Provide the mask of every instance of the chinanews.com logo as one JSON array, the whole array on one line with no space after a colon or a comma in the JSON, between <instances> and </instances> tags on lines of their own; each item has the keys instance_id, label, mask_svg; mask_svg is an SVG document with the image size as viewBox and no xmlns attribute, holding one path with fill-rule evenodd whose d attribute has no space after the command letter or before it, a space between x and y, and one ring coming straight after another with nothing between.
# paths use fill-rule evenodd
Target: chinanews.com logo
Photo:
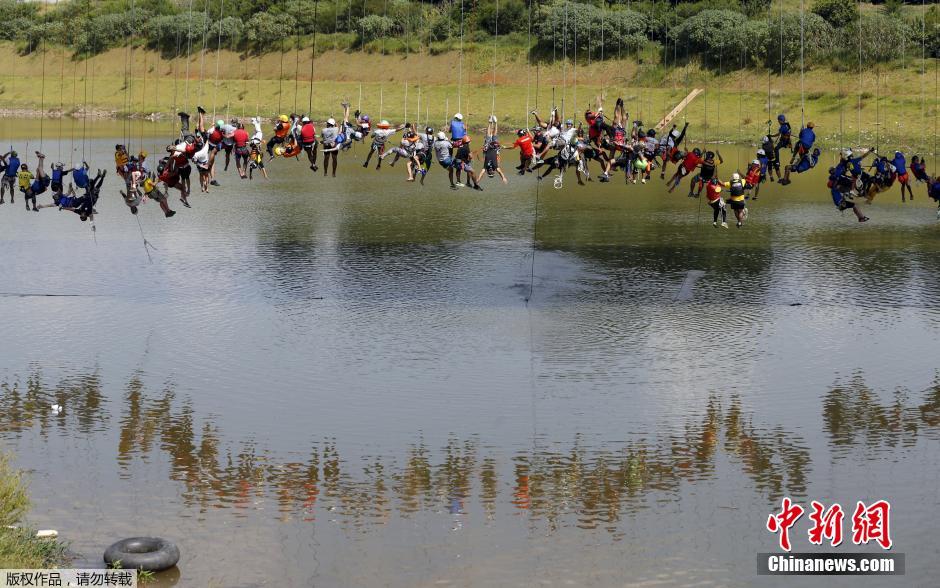
<instances>
[{"instance_id":1,"label":"chinanews.com logo","mask_svg":"<svg viewBox=\"0 0 940 588\"><path fill-rule=\"evenodd\" d=\"M782 553L759 553L757 559L758 574L765 575L903 575L905 562L904 553L887 553L893 546L890 523L890 502L882 499L866 505L862 500L857 502L851 518L851 543L857 546L878 546L882 551L870 552L792 552L793 544L790 539L798 540L797 524L806 512L803 506L795 503L788 497L783 497L780 512L771 513L766 522L766 530L777 535L778 543ZM840 504L834 503L828 506L814 500L809 504L812 511L807 517L811 525L805 534L810 545L836 548L843 544L846 513Z\"/></svg>"}]
</instances>

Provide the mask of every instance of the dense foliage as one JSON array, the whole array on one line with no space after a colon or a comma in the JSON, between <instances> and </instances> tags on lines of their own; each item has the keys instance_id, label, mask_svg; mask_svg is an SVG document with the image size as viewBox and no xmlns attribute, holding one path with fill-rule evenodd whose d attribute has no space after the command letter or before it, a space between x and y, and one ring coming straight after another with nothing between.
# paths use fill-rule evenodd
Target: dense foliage
<instances>
[{"instance_id":1,"label":"dense foliage","mask_svg":"<svg viewBox=\"0 0 940 588\"><path fill-rule=\"evenodd\" d=\"M940 8L906 14L899 0L888 0L876 9L859 10L855 0L815 0L804 13L776 11L769 0L613 0L578 2L563 0L334 0L323 2L308 0L246 0L242 2L215 0L62 0L55 4L0 0L0 17L7 25L0 30L0 38L22 42L26 51L34 50L39 42L64 43L80 55L98 53L133 41L175 56L193 46L222 46L261 52L305 43L313 34L345 36L345 47L373 47L394 38L404 47L427 46L462 39L469 43L507 37L517 44L530 41L532 55L541 59L559 58L602 59L631 52L661 53L665 60L699 60L712 67L762 66L777 69L798 69L801 55L806 65L837 64L844 67L861 52L863 62L889 61L905 57L919 57L923 48L932 57L940 57Z\"/></svg>"}]
</instances>

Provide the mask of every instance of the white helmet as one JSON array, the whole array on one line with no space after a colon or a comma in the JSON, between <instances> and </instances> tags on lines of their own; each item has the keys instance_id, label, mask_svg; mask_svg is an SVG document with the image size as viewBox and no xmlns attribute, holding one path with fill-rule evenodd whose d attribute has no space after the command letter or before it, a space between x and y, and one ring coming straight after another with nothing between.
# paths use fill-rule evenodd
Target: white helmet
<instances>
[{"instance_id":1,"label":"white helmet","mask_svg":"<svg viewBox=\"0 0 940 588\"><path fill-rule=\"evenodd\" d=\"M459 112L454 115L454 119L461 121L463 120L463 115Z\"/></svg>"},{"instance_id":2,"label":"white helmet","mask_svg":"<svg viewBox=\"0 0 940 588\"><path fill-rule=\"evenodd\" d=\"M756 159L752 161L752 165L760 165L760 164L759 160Z\"/></svg>"},{"instance_id":3,"label":"white helmet","mask_svg":"<svg viewBox=\"0 0 940 588\"><path fill-rule=\"evenodd\" d=\"M845 149L843 153L844 158L848 159L852 157L853 155L853 151L850 149Z\"/></svg>"},{"instance_id":4,"label":"white helmet","mask_svg":"<svg viewBox=\"0 0 940 588\"><path fill-rule=\"evenodd\" d=\"M740 181L741 177L739 173L735 172L733 174L732 172L731 179L734 181Z\"/></svg>"},{"instance_id":5,"label":"white helmet","mask_svg":"<svg viewBox=\"0 0 940 588\"><path fill-rule=\"evenodd\" d=\"M335 126L336 124L336 122L334 118L331 117L327 119L326 124L329 126Z\"/></svg>"},{"instance_id":6,"label":"white helmet","mask_svg":"<svg viewBox=\"0 0 940 588\"><path fill-rule=\"evenodd\" d=\"M446 134L442 131L437 133L437 139L442 141L446 140Z\"/></svg>"},{"instance_id":7,"label":"white helmet","mask_svg":"<svg viewBox=\"0 0 940 588\"><path fill-rule=\"evenodd\" d=\"M757 153L758 156L765 156L766 154L765 150L763 149L758 149L756 153Z\"/></svg>"},{"instance_id":8,"label":"white helmet","mask_svg":"<svg viewBox=\"0 0 940 588\"><path fill-rule=\"evenodd\" d=\"M768 142L770 140L768 136L764 136L761 138L761 142L764 143Z\"/></svg>"},{"instance_id":9,"label":"white helmet","mask_svg":"<svg viewBox=\"0 0 940 588\"><path fill-rule=\"evenodd\" d=\"M303 117L301 120L302 123L306 123L310 122L310 120L308 116L303 116Z\"/></svg>"}]
</instances>

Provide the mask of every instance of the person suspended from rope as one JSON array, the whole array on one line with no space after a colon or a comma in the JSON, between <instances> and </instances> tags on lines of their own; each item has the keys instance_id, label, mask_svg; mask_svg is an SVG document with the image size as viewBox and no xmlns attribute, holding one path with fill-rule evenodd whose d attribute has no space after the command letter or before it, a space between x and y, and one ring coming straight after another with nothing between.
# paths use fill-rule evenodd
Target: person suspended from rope
<instances>
[{"instance_id":1,"label":"person suspended from rope","mask_svg":"<svg viewBox=\"0 0 940 588\"><path fill-rule=\"evenodd\" d=\"M507 146L508 150L519 149L520 153L520 163L516 168L518 175L525 175L526 172L532 173L531 164L535 153L532 134L526 129L519 128L516 132L517 137L511 146Z\"/></svg>"},{"instance_id":2,"label":"person suspended from rope","mask_svg":"<svg viewBox=\"0 0 940 588\"><path fill-rule=\"evenodd\" d=\"M646 152L642 149L642 145L638 145L639 148L635 150L635 156L632 165L633 176L631 181L634 185L636 183L639 178L642 184L646 184L650 177L652 169L651 163Z\"/></svg>"},{"instance_id":3,"label":"person suspended from rope","mask_svg":"<svg viewBox=\"0 0 940 588\"><path fill-rule=\"evenodd\" d=\"M558 178L562 178L568 167L572 165L577 165L578 153L576 146L571 144L565 144L556 154L546 159L541 162L548 167L539 178L540 180L545 178L555 170L558 170ZM576 174L579 185L584 185L580 171L576 167Z\"/></svg>"},{"instance_id":4,"label":"person suspended from rope","mask_svg":"<svg viewBox=\"0 0 940 588\"><path fill-rule=\"evenodd\" d=\"M421 185L424 185L426 177L432 166L433 160L433 144L436 140L433 127L427 126L423 133L419 134L419 141L417 147L417 156L421 164L418 170L417 170L421 177L420 181Z\"/></svg>"},{"instance_id":5,"label":"person suspended from rope","mask_svg":"<svg viewBox=\"0 0 940 588\"><path fill-rule=\"evenodd\" d=\"M703 161L701 161L699 174L692 180L688 196L699 197L704 187L712 178L717 177L717 165L724 162L720 152L706 151Z\"/></svg>"},{"instance_id":6,"label":"person suspended from rope","mask_svg":"<svg viewBox=\"0 0 940 588\"><path fill-rule=\"evenodd\" d=\"M779 167L780 155L781 148L792 148L792 128L790 124L786 119L785 114L779 114L777 118L778 126L778 132L768 137L778 139L774 148L774 159Z\"/></svg>"},{"instance_id":7,"label":"person suspended from rope","mask_svg":"<svg viewBox=\"0 0 940 588\"><path fill-rule=\"evenodd\" d=\"M72 170L65 170L65 166L62 162L58 162L52 167L51 184L50 186L53 193L53 198L55 199L63 195L63 181L65 176L69 174Z\"/></svg>"},{"instance_id":8,"label":"person suspended from rope","mask_svg":"<svg viewBox=\"0 0 940 588\"><path fill-rule=\"evenodd\" d=\"M315 126L308 116L304 115L301 119L301 125L299 131L299 136L301 147L306 154L310 165L310 169L314 172L318 171L317 160L318 149L317 132ZM348 104L344 103L344 107L348 110Z\"/></svg>"},{"instance_id":9,"label":"person suspended from rope","mask_svg":"<svg viewBox=\"0 0 940 588\"><path fill-rule=\"evenodd\" d=\"M340 134L334 118L331 117L327 119L322 130L320 139L323 146L323 159L324 177L326 177L332 162L332 177L336 177L336 170L338 162L338 151L342 144L337 141ZM343 107L348 110L348 104Z\"/></svg>"},{"instance_id":10,"label":"person suspended from rope","mask_svg":"<svg viewBox=\"0 0 940 588\"><path fill-rule=\"evenodd\" d=\"M932 199L938 203L937 218L940 219L940 175L939 175L931 180L928 177L928 197Z\"/></svg>"},{"instance_id":11,"label":"person suspended from rope","mask_svg":"<svg viewBox=\"0 0 940 588\"><path fill-rule=\"evenodd\" d=\"M211 180L212 180L211 161L210 151L211 147L209 142L198 137L196 144L198 149L192 157L192 161L196 166L199 176L200 189L202 193L208 193Z\"/></svg>"},{"instance_id":12,"label":"person suspended from rope","mask_svg":"<svg viewBox=\"0 0 940 588\"><path fill-rule=\"evenodd\" d=\"M483 161L483 167L478 173L476 179L478 185L484 174L491 179L495 175L499 176L504 184L509 183L501 168L501 156L500 158L501 147L498 136L498 123L495 116L491 116L487 127L486 138L482 151Z\"/></svg>"},{"instance_id":13,"label":"person suspended from rope","mask_svg":"<svg viewBox=\"0 0 940 588\"><path fill-rule=\"evenodd\" d=\"M448 171L448 177L451 189L456 190L457 188L454 179L454 164L453 151L454 147L444 131L437 132L435 140L432 145L432 149L437 160L440 166Z\"/></svg>"},{"instance_id":14,"label":"person suspended from rope","mask_svg":"<svg viewBox=\"0 0 940 588\"><path fill-rule=\"evenodd\" d=\"M87 190L89 185L89 179L88 172L90 168L88 164L84 161L74 166L72 172L72 180L79 189Z\"/></svg>"},{"instance_id":15,"label":"person suspended from rope","mask_svg":"<svg viewBox=\"0 0 940 588\"><path fill-rule=\"evenodd\" d=\"M607 153L598 145L593 142L589 139L585 140L583 133L579 130L577 142L576 146L579 152L579 162L585 175L590 179L590 174L586 164L591 161L595 161L599 163L601 167L601 172L598 177L599 181L603 183L609 182L612 165Z\"/></svg>"},{"instance_id":16,"label":"person suspended from rope","mask_svg":"<svg viewBox=\"0 0 940 588\"><path fill-rule=\"evenodd\" d=\"M461 145L463 140L467 133L462 114L457 111L450 123L449 129L450 133L450 140L453 145L457 146Z\"/></svg>"},{"instance_id":17,"label":"person suspended from rope","mask_svg":"<svg viewBox=\"0 0 940 588\"><path fill-rule=\"evenodd\" d=\"M189 191L186 182L183 181L182 172L180 165L180 161L184 162L185 168L189 169L189 161L184 157L180 158L179 154L172 153L161 160L157 167L157 178L169 189L176 189L180 194L180 201L186 208L192 208L188 201Z\"/></svg>"},{"instance_id":18,"label":"person suspended from rope","mask_svg":"<svg viewBox=\"0 0 940 588\"><path fill-rule=\"evenodd\" d=\"M854 169L850 168L851 175L855 181L856 190L860 194L864 195L868 204L871 204L877 194L888 191L893 185L896 178L896 170L894 166L886 156L877 156L869 168L874 170L874 174L869 174L863 170L858 175ZM842 162L841 159L836 171L843 173L840 168Z\"/></svg>"},{"instance_id":19,"label":"person suspended from rope","mask_svg":"<svg viewBox=\"0 0 940 588\"><path fill-rule=\"evenodd\" d=\"M123 180L125 172L125 168L129 160L127 148L121 144L117 144L115 147L114 159L115 163L116 172Z\"/></svg>"},{"instance_id":20,"label":"person suspended from rope","mask_svg":"<svg viewBox=\"0 0 940 588\"><path fill-rule=\"evenodd\" d=\"M275 158L274 147L284 143L291 132L293 125L290 118L284 114L280 114L274 128L274 133L265 146L269 157L269 162Z\"/></svg>"},{"instance_id":21,"label":"person suspended from rope","mask_svg":"<svg viewBox=\"0 0 940 588\"><path fill-rule=\"evenodd\" d=\"M234 137L237 130L237 119L226 123L220 119L217 123L222 122L221 129L223 137L222 138L221 147L225 154L225 162L223 171L227 171L229 168L233 151L235 147L235 142ZM216 187L220 185L216 179L214 160L210 166L210 184Z\"/></svg>"},{"instance_id":22,"label":"person suspended from rope","mask_svg":"<svg viewBox=\"0 0 940 588\"><path fill-rule=\"evenodd\" d=\"M233 136L236 167L236 171L241 179L247 179L247 170L250 151L249 148L249 136L245 128L243 123L239 122L236 130Z\"/></svg>"},{"instance_id":23,"label":"person suspended from rope","mask_svg":"<svg viewBox=\"0 0 940 588\"><path fill-rule=\"evenodd\" d=\"M170 218L176 214L175 210L170 209L168 201L168 194L160 188L157 181L152 173L148 173L143 179L142 186L143 192L145 197L157 202L164 214L166 218Z\"/></svg>"},{"instance_id":24,"label":"person suspended from rope","mask_svg":"<svg viewBox=\"0 0 940 588\"><path fill-rule=\"evenodd\" d=\"M926 161L918 155L913 155L910 166L910 170L917 183L929 183L930 179L926 171Z\"/></svg>"},{"instance_id":25,"label":"person suspended from rope","mask_svg":"<svg viewBox=\"0 0 940 588\"><path fill-rule=\"evenodd\" d=\"M417 134L413 132L412 123L406 123L403 136L397 147L386 150L386 152L379 156L379 160L383 160L387 157L394 155L393 159L389 166L393 168L399 160L403 158L409 161L415 154L415 143L418 139Z\"/></svg>"},{"instance_id":26,"label":"person suspended from rope","mask_svg":"<svg viewBox=\"0 0 940 588\"><path fill-rule=\"evenodd\" d=\"M384 119L377 124L375 129L371 132L372 140L371 148L363 165L364 168L368 166L373 155L377 153L377 160L376 169L381 169L382 157L385 152L388 138L405 128L405 123L397 127L392 127L388 121Z\"/></svg>"},{"instance_id":27,"label":"person suspended from rope","mask_svg":"<svg viewBox=\"0 0 940 588\"><path fill-rule=\"evenodd\" d=\"M454 167L456 175L456 179L455 186L460 187L465 185L479 191L484 190L476 180L475 173L472 164L474 156L470 146L471 139L470 136L465 134L455 152L454 159ZM464 172L466 176L466 185L460 182L460 172Z\"/></svg>"},{"instance_id":28,"label":"person suspended from rope","mask_svg":"<svg viewBox=\"0 0 940 588\"><path fill-rule=\"evenodd\" d=\"M764 174L764 167L760 160L754 159L749 165L745 173L745 188L752 200L758 199L759 195L760 186L763 180Z\"/></svg>"},{"instance_id":29,"label":"person suspended from rope","mask_svg":"<svg viewBox=\"0 0 940 588\"><path fill-rule=\"evenodd\" d=\"M46 191L49 187L51 183L51 179L46 173L44 169L44 163L46 155L36 150L36 155L38 160L35 177L27 186L24 192L26 203L26 209L30 211L30 199L32 202L32 211L38 211L36 204L36 197ZM29 174L31 178L33 174Z\"/></svg>"},{"instance_id":30,"label":"person suspended from rope","mask_svg":"<svg viewBox=\"0 0 940 588\"><path fill-rule=\"evenodd\" d=\"M738 172L733 172L729 181L724 183L724 187L728 188L729 192L729 204L735 216L737 228L741 228L748 217L748 210L746 204L746 189L744 181Z\"/></svg>"},{"instance_id":31,"label":"person suspended from rope","mask_svg":"<svg viewBox=\"0 0 940 588\"><path fill-rule=\"evenodd\" d=\"M670 184L669 193L672 193L676 187L680 184L682 179L696 170L702 164L702 153L701 149L697 147L690 151L686 154L681 162L678 166L676 171L667 183ZM692 194L690 185L690 196Z\"/></svg>"},{"instance_id":32,"label":"person suspended from rope","mask_svg":"<svg viewBox=\"0 0 940 588\"><path fill-rule=\"evenodd\" d=\"M543 129L544 134L547 141L543 149L537 152L535 159L536 167L546 161L548 150L552 148L560 149L568 142L562 137L560 112L556 109L552 109L549 121L543 121L534 109L531 113L536 122L536 126Z\"/></svg>"},{"instance_id":33,"label":"person suspended from rope","mask_svg":"<svg viewBox=\"0 0 940 588\"><path fill-rule=\"evenodd\" d=\"M891 162L895 169L896 179L899 184L901 189L902 203L905 202L905 191L907 192L910 200L913 201L913 192L910 183L910 178L907 169L907 162L904 154L900 151L896 151Z\"/></svg>"},{"instance_id":34,"label":"person suspended from rope","mask_svg":"<svg viewBox=\"0 0 940 588\"><path fill-rule=\"evenodd\" d=\"M854 201L854 191L855 181L852 176L847 173L847 170L840 173L838 166L829 169L829 179L827 184L830 189L832 198L834 204L840 212L851 209L857 218L859 223L866 222L870 219L865 216Z\"/></svg>"},{"instance_id":35,"label":"person suspended from rope","mask_svg":"<svg viewBox=\"0 0 940 588\"><path fill-rule=\"evenodd\" d=\"M4 199L7 189L9 189L11 205L14 202L14 193L17 175L20 169L21 164L16 151L12 150L0 156L0 161L4 167L2 177L0 177L0 204L5 203Z\"/></svg>"},{"instance_id":36,"label":"person suspended from rope","mask_svg":"<svg viewBox=\"0 0 940 588\"><path fill-rule=\"evenodd\" d=\"M131 156L127 165L124 166L124 176L126 192L121 192L126 204L130 207L133 214L136 214L136 208L139 204L143 196L139 186L143 178L143 174L139 168L136 156Z\"/></svg>"},{"instance_id":37,"label":"person suspended from rope","mask_svg":"<svg viewBox=\"0 0 940 588\"><path fill-rule=\"evenodd\" d=\"M81 221L85 222L89 218L93 218L96 213L95 207L99 198L101 186L106 176L107 171L99 169L94 179L88 181L85 191L85 195L65 202L66 206L62 206L61 210L68 210L74 212L79 215Z\"/></svg>"},{"instance_id":38,"label":"person suspended from rope","mask_svg":"<svg viewBox=\"0 0 940 588\"><path fill-rule=\"evenodd\" d=\"M723 186L718 178L712 178L708 183L706 189L706 201L713 210L713 227L719 227L718 219L720 215L721 221L720 227L728 229L727 219L726 204L721 195Z\"/></svg>"},{"instance_id":39,"label":"person suspended from rope","mask_svg":"<svg viewBox=\"0 0 940 588\"><path fill-rule=\"evenodd\" d=\"M820 151L819 149L812 150L816 139L813 122L808 122L806 126L800 130L797 143L794 149L790 164L784 169L784 177L778 181L783 185L787 185L791 183L790 176L791 172L803 173L813 168L818 160Z\"/></svg>"},{"instance_id":40,"label":"person suspended from rope","mask_svg":"<svg viewBox=\"0 0 940 588\"><path fill-rule=\"evenodd\" d=\"M260 133L260 129L251 140L249 146L250 148L248 174L249 180L253 179L253 173L255 169L260 169L265 179L268 179L268 175L265 166L263 158L262 146L263 142L262 138L258 136Z\"/></svg>"},{"instance_id":41,"label":"person suspended from rope","mask_svg":"<svg viewBox=\"0 0 940 588\"><path fill-rule=\"evenodd\" d=\"M74 185L70 182L69 183L67 192L60 194L53 193L53 203L49 204L42 204L38 205L38 209L43 210L41 209L57 207L61 210L72 210L73 204L78 198L76 194Z\"/></svg>"},{"instance_id":42,"label":"person suspended from rope","mask_svg":"<svg viewBox=\"0 0 940 588\"><path fill-rule=\"evenodd\" d=\"M773 139L768 135L764 135L761 140L761 147L758 152L763 151L767 162L766 181L775 182L774 175L777 181L782 178L780 164Z\"/></svg>"},{"instance_id":43,"label":"person suspended from rope","mask_svg":"<svg viewBox=\"0 0 940 588\"><path fill-rule=\"evenodd\" d=\"M685 138L689 123L685 122L680 132L674 124L669 132L660 141L661 145L660 149L661 155L662 166L660 178L665 179L666 170L669 163L676 164L683 160L684 156L681 150L681 145Z\"/></svg>"}]
</instances>

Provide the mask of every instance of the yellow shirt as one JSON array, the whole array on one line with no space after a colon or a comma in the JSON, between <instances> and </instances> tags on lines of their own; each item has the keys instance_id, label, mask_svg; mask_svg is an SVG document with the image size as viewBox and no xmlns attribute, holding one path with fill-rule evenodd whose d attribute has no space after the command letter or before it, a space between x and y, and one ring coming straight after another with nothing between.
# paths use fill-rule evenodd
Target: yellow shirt
<instances>
[{"instance_id":1,"label":"yellow shirt","mask_svg":"<svg viewBox=\"0 0 940 588\"><path fill-rule=\"evenodd\" d=\"M28 171L20 171L17 175L19 183L19 187L24 190L28 189L34 177L32 173Z\"/></svg>"},{"instance_id":2,"label":"yellow shirt","mask_svg":"<svg viewBox=\"0 0 940 588\"><path fill-rule=\"evenodd\" d=\"M156 185L154 181L148 177L143 181L143 187L144 193L149 195L154 189Z\"/></svg>"}]
</instances>

